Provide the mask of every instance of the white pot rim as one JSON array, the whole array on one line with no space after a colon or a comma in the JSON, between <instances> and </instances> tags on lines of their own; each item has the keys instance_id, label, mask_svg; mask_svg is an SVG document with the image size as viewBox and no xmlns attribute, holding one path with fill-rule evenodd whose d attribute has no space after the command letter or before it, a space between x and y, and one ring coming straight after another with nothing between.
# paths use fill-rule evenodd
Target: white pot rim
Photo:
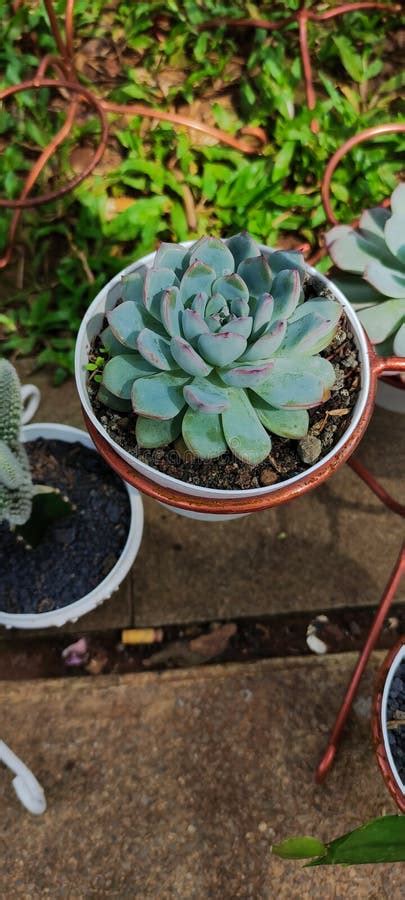
<instances>
[{"instance_id":1,"label":"white pot rim","mask_svg":"<svg viewBox=\"0 0 405 900\"><path fill-rule=\"evenodd\" d=\"M125 545L117 561L106 577L90 592L72 603L58 609L42 613L7 613L0 610L0 624L8 628L32 629L56 626L60 627L68 622L76 622L78 618L94 609L110 596L119 586L134 562L140 546L143 530L143 506L141 494L123 481L127 491L130 504L130 524ZM22 438L24 442L40 438L61 440L70 443L77 441L97 452L88 434L84 431L75 427L62 424L45 422L27 425L22 428Z\"/></svg>"},{"instance_id":2,"label":"white pot rim","mask_svg":"<svg viewBox=\"0 0 405 900\"><path fill-rule=\"evenodd\" d=\"M91 343L95 336L100 333L105 312L113 309L120 295L121 277L134 271L141 266L152 264L155 256L155 251L140 258L123 269L106 284L91 303L82 321L77 338L75 354L75 375L77 388L82 406L93 425L99 433L130 466L152 481L162 486L188 495L202 497L215 500L227 499L231 500L253 498L275 493L307 478L309 474L323 467L339 453L356 429L365 408L370 389L370 366L367 341L364 330L353 308L342 292L327 278L311 266L306 265L307 271L329 289L341 304L350 323L359 354L361 377L361 385L358 397L352 412L351 422L335 446L316 463L299 474L270 486L244 490L240 489L222 490L189 483L165 474L143 462L117 444L104 428L94 413L87 391L87 372L85 368ZM259 243L260 250L268 255L275 251ZM191 246L195 241L182 242L185 247Z\"/></svg>"},{"instance_id":3,"label":"white pot rim","mask_svg":"<svg viewBox=\"0 0 405 900\"><path fill-rule=\"evenodd\" d=\"M387 713L388 699L393 679L400 664L405 658L405 645L402 645L399 649L391 663L389 670L386 677L382 698L380 715L381 717L381 726L386 754L391 770L393 776L402 793L405 794L405 786L400 777L391 750L388 737L387 718Z\"/></svg>"}]
</instances>

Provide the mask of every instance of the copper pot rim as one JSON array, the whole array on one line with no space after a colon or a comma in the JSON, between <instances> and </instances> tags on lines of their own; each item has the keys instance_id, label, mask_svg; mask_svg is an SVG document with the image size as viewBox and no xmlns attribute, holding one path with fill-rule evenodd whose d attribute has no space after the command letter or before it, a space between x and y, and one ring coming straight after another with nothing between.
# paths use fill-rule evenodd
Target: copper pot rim
<instances>
[{"instance_id":1,"label":"copper pot rim","mask_svg":"<svg viewBox=\"0 0 405 900\"><path fill-rule=\"evenodd\" d=\"M401 651L405 646L405 635L403 635L390 650L384 659L379 669L376 684L373 700L371 725L373 742L378 764L387 788L402 813L405 813L405 794L401 789L395 777L391 763L388 756L384 736L382 722L382 710L384 690L388 675L396 659Z\"/></svg>"}]
</instances>

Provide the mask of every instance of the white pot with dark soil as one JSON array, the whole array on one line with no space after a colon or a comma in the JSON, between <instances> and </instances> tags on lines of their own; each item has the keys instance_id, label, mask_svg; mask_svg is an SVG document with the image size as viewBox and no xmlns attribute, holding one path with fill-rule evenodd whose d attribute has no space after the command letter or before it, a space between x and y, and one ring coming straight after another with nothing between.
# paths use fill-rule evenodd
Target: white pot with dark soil
<instances>
[{"instance_id":1,"label":"white pot with dark soil","mask_svg":"<svg viewBox=\"0 0 405 900\"><path fill-rule=\"evenodd\" d=\"M2 575L0 583L0 625L29 629L57 626L76 620L99 605L116 591L134 562L141 542L143 527L143 506L140 494L117 477L95 451L92 442L86 433L74 427L52 423L40 423L23 426L21 434L22 445L10 436L10 431L6 427L0 395L0 566ZM27 462L32 476L24 485L18 483L19 465L27 471ZM67 501L67 507L60 516L51 506ZM37 498L40 504L45 497L46 507L38 517ZM46 486L46 493L35 493L39 485ZM31 505L31 516L26 515L25 504Z\"/></svg>"},{"instance_id":2,"label":"white pot with dark soil","mask_svg":"<svg viewBox=\"0 0 405 900\"><path fill-rule=\"evenodd\" d=\"M226 518L285 502L324 480L353 452L369 420L381 365L374 371L374 357L353 308L334 284L304 263L300 254L272 251L243 234L226 241L202 239L196 244L162 245L157 252L135 261L107 284L91 304L81 324L76 347L76 381L88 429L104 458L122 477L177 512L201 518Z\"/></svg>"},{"instance_id":3,"label":"white pot with dark soil","mask_svg":"<svg viewBox=\"0 0 405 900\"><path fill-rule=\"evenodd\" d=\"M387 787L402 812L405 812L405 638L403 637L388 654L380 669L374 702L372 726L377 759Z\"/></svg>"}]
</instances>

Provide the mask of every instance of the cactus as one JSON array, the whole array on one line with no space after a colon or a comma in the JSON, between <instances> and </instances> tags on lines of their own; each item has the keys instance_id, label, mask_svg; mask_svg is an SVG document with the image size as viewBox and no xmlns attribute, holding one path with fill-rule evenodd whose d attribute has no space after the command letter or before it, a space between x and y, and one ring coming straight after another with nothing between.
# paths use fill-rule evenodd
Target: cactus
<instances>
[{"instance_id":1,"label":"cactus","mask_svg":"<svg viewBox=\"0 0 405 900\"><path fill-rule=\"evenodd\" d=\"M340 303L320 296L304 302L302 286L305 269L300 253L275 251L268 259L245 231L225 241L205 236L187 250L180 245L161 243L151 268L141 267L122 278L122 300L107 315L108 324L100 337L110 356L104 370L98 399L115 410L133 409L137 415L136 434L138 446L149 448L166 446L181 434L187 447L198 458L215 458L228 450L252 466L264 460L272 447L270 433L299 439L306 435L309 423L308 410L326 400L335 379L333 365L318 354L332 342L341 313Z\"/></svg>"},{"instance_id":2,"label":"cactus","mask_svg":"<svg viewBox=\"0 0 405 900\"><path fill-rule=\"evenodd\" d=\"M39 543L51 522L70 513L73 508L67 499L63 497L58 490L44 485L33 485L28 458L24 447L20 439L22 404L19 379L13 366L6 359L0 359L0 522L5 519L30 548Z\"/></svg>"},{"instance_id":3,"label":"cactus","mask_svg":"<svg viewBox=\"0 0 405 900\"><path fill-rule=\"evenodd\" d=\"M351 275L344 275L334 280L359 312L359 317L371 341L381 355L405 356L405 182L396 187L391 197L391 210L379 207L363 212L357 229L344 225L334 227L326 235L326 243L330 256L337 267Z\"/></svg>"},{"instance_id":4,"label":"cactus","mask_svg":"<svg viewBox=\"0 0 405 900\"><path fill-rule=\"evenodd\" d=\"M19 380L13 367L6 359L0 359L0 521L5 518L12 526L23 525L30 516L32 507L33 487L28 460L25 450L20 441L20 434L22 405Z\"/></svg>"}]
</instances>

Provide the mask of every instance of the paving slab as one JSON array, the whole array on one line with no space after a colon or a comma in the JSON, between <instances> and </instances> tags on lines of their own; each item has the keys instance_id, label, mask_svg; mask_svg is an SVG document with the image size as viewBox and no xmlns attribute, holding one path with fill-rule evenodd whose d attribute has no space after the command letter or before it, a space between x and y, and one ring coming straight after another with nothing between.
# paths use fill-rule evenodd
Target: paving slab
<instances>
[{"instance_id":1,"label":"paving slab","mask_svg":"<svg viewBox=\"0 0 405 900\"><path fill-rule=\"evenodd\" d=\"M6 898L113 897L146 900L274 900L346 900L347 895L358 900L401 899L404 895L403 866L393 865L307 870L299 863L283 862L270 855L270 844L292 834L307 833L328 840L376 816L396 811L381 779L371 746L369 714L372 682L382 655L376 653L363 683L339 757L324 787L314 785L313 773L356 656L348 655L280 660L134 676L88 678L0 684L1 735L31 767L45 788L49 810L35 819L22 809L12 791L7 771L0 771L1 845L0 896Z\"/></svg>"},{"instance_id":2,"label":"paving slab","mask_svg":"<svg viewBox=\"0 0 405 900\"><path fill-rule=\"evenodd\" d=\"M300 610L332 610L338 606L376 604L398 552L403 535L401 518L387 511L346 465L321 487L302 498L275 510L269 510L229 523L208 523L194 522L171 513L145 497L145 527L143 544L132 572L132 621L138 625L157 625L247 615L259 615ZM358 455L383 481L387 489L405 503L405 418L377 408ZM62 421L81 426L81 414L73 382L69 381L60 388L50 388L47 374L40 373L30 376L26 370L25 380L33 380L41 387L43 399L36 419ZM118 611L119 596L111 598L97 614L97 627L112 627L110 617L114 603ZM90 629L85 616L81 621L84 630ZM126 624L118 613L119 627Z\"/></svg>"}]
</instances>

